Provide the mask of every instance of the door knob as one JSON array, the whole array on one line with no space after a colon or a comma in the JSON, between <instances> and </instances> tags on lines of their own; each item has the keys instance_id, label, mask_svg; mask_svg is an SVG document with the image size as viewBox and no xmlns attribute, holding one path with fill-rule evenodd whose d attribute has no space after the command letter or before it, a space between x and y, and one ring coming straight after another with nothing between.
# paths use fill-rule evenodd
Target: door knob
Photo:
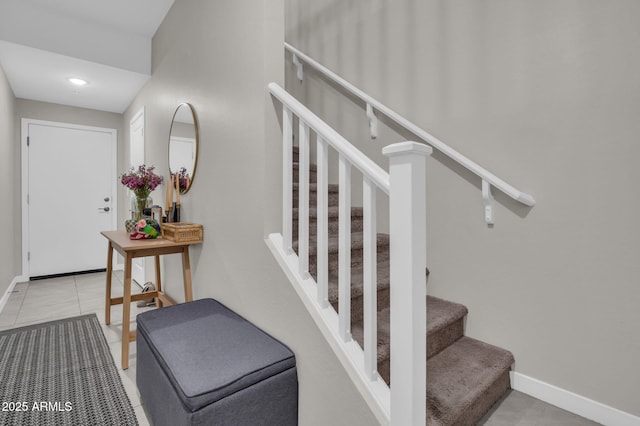
<instances>
[{"instance_id":1,"label":"door knob","mask_svg":"<svg viewBox=\"0 0 640 426\"><path fill-rule=\"evenodd\" d=\"M103 208L99 208L99 210L101 210L105 212L109 212L110 210L110 208L109 207L105 207Z\"/></svg>"}]
</instances>

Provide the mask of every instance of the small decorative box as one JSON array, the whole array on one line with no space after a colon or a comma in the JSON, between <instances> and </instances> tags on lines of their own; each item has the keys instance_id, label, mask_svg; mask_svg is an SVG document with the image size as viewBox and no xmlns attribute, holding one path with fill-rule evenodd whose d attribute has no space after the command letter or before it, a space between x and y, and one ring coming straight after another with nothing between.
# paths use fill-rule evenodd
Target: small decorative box
<instances>
[{"instance_id":1,"label":"small decorative box","mask_svg":"<svg viewBox=\"0 0 640 426\"><path fill-rule=\"evenodd\" d=\"M162 231L162 237L165 239L176 242L200 242L203 238L203 226L199 224L184 222L175 222L171 223L163 223L161 227Z\"/></svg>"}]
</instances>

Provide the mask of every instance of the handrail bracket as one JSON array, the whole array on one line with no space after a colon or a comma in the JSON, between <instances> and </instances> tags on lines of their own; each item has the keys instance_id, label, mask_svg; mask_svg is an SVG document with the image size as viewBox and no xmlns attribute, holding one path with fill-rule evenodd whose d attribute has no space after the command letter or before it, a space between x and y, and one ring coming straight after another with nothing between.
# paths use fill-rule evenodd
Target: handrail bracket
<instances>
[{"instance_id":1,"label":"handrail bracket","mask_svg":"<svg viewBox=\"0 0 640 426\"><path fill-rule=\"evenodd\" d=\"M370 103L366 103L366 113L367 117L369 120L369 124L370 134L372 139L376 139L378 135L378 119L375 113L374 109Z\"/></svg>"},{"instance_id":2,"label":"handrail bracket","mask_svg":"<svg viewBox=\"0 0 640 426\"><path fill-rule=\"evenodd\" d=\"M484 205L484 210L485 220L488 226L494 224L494 198L491 189L491 185L486 180L482 180L482 194Z\"/></svg>"},{"instance_id":3,"label":"handrail bracket","mask_svg":"<svg viewBox=\"0 0 640 426\"><path fill-rule=\"evenodd\" d=\"M304 74L303 65L296 54L292 55L293 64L296 66L297 70L297 78L299 81L303 81Z\"/></svg>"}]
</instances>

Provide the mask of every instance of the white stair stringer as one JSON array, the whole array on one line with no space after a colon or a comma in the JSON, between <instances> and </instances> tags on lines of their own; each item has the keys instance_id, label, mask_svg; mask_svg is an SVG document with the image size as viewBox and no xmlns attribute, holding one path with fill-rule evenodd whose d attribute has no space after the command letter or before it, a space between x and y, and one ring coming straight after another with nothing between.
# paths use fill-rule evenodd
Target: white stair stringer
<instances>
[{"instance_id":1,"label":"white stair stringer","mask_svg":"<svg viewBox=\"0 0 640 426\"><path fill-rule=\"evenodd\" d=\"M283 270L314 320L351 379L381 425L388 425L390 417L390 389L383 379L376 373L374 380L370 380L364 373L364 352L355 340L343 341L339 335L338 320L338 315L331 305L323 309L317 302L317 284L312 277L304 278L299 274L298 257L295 252L286 253L283 248L283 236L278 233L271 233L265 241L267 245Z\"/></svg>"}]
</instances>

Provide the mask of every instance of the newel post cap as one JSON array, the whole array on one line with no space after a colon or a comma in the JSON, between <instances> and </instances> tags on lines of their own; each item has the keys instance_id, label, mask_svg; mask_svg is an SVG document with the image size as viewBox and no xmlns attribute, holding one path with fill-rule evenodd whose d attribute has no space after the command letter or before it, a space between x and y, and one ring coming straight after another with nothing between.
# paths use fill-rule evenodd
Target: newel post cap
<instances>
[{"instance_id":1,"label":"newel post cap","mask_svg":"<svg viewBox=\"0 0 640 426\"><path fill-rule=\"evenodd\" d=\"M433 150L431 147L425 144L412 141L406 141L389 145L383 148L382 151L383 155L388 157L392 157L400 155L413 154L417 154L425 156L428 156L432 154Z\"/></svg>"}]
</instances>

